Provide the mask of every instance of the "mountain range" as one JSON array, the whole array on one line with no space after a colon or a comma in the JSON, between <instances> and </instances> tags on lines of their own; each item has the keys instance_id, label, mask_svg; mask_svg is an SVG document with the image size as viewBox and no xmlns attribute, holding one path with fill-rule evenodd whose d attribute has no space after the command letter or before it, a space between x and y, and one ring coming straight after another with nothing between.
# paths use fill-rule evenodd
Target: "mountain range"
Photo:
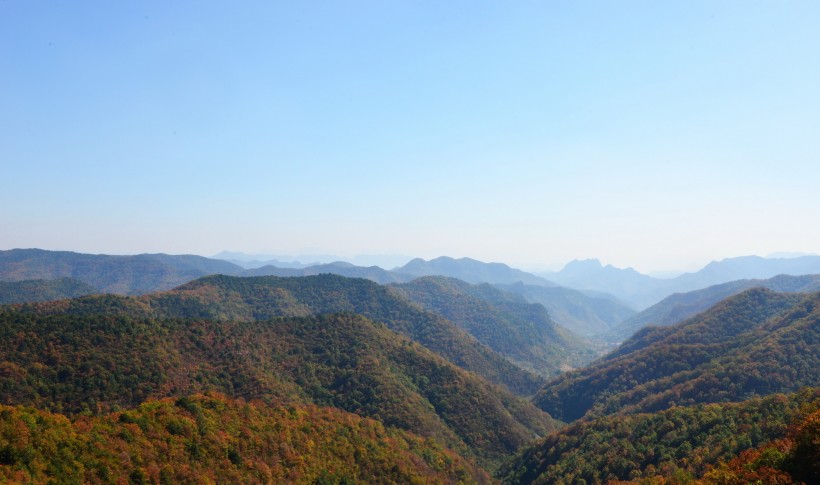
<instances>
[{"instance_id":1,"label":"mountain range","mask_svg":"<svg viewBox=\"0 0 820 485\"><path fill-rule=\"evenodd\" d=\"M655 278L640 273L631 268L620 269L610 265L603 266L597 259L569 262L560 272L544 273L540 275L560 285L581 290L594 290L612 294L637 309L642 310L672 294L692 291L727 282L743 279L767 279L781 274L792 275L820 274L820 256L809 255L791 258L764 258L756 256L729 258L719 261L713 261L697 272L684 274L670 279Z\"/></svg>"},{"instance_id":2,"label":"mountain range","mask_svg":"<svg viewBox=\"0 0 820 485\"><path fill-rule=\"evenodd\" d=\"M612 327L608 333L610 339L619 341L627 338L647 325L667 326L680 322L701 312L716 304L722 300L750 288L766 288L777 292L806 293L820 291L820 275L810 275L796 276L780 275L769 279L738 280L685 293L676 293L637 314L631 316Z\"/></svg>"},{"instance_id":3,"label":"mountain range","mask_svg":"<svg viewBox=\"0 0 820 485\"><path fill-rule=\"evenodd\" d=\"M388 284L337 275L250 276L240 267L235 275L203 275L172 288L149 292L138 289L209 270L205 263L188 257L103 257L18 251L0 264L0 271L13 281L0 286L15 304L0 306L0 482L163 483L217 481L321 483L380 482L453 483L604 483L610 481L637 483L813 483L820 426L820 292L816 292L817 276L778 276L767 280L739 281L674 296L637 315L613 296L543 284L499 283L516 274L510 267L447 259L442 266L474 283L443 275L425 276L334 263L329 270L370 271L370 277L396 275ZM553 314L590 334L603 335L640 316L640 329L611 352L593 361L602 348L566 329ZM79 279L50 279L61 273L80 275L140 294L114 295ZM157 270L151 275L138 276L146 266ZM76 297L71 291L100 293ZM25 278L40 272L48 279Z\"/></svg>"}]
</instances>

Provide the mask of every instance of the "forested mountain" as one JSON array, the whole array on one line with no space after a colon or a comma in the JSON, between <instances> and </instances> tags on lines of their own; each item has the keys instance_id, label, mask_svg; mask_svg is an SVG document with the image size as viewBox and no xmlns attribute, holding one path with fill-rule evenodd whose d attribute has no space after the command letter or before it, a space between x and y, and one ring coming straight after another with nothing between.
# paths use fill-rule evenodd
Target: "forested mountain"
<instances>
[{"instance_id":1,"label":"forested mountain","mask_svg":"<svg viewBox=\"0 0 820 485\"><path fill-rule=\"evenodd\" d=\"M0 304L8 304L54 300L81 296L98 293L96 289L78 280L71 278L62 278L54 280L28 280L9 282L0 281Z\"/></svg>"},{"instance_id":2,"label":"forested mountain","mask_svg":"<svg viewBox=\"0 0 820 485\"><path fill-rule=\"evenodd\" d=\"M604 334L608 332L615 326L634 315L636 311L613 298L607 298L603 296L592 296L577 290L561 287L545 287L518 283L509 285L495 285L502 290L522 295L528 302L542 304L548 311L553 321L577 334L589 336Z\"/></svg>"},{"instance_id":3,"label":"forested mountain","mask_svg":"<svg viewBox=\"0 0 820 485\"><path fill-rule=\"evenodd\" d=\"M544 376L554 376L567 369L580 366L591 361L595 355L589 344L554 323L543 306L526 302L522 297L502 291L488 284L474 285L452 278L437 276L419 278L409 283L390 286L401 295L418 304L425 309L442 315L470 333L483 343L520 366L534 371Z\"/></svg>"},{"instance_id":4,"label":"forested mountain","mask_svg":"<svg viewBox=\"0 0 820 485\"><path fill-rule=\"evenodd\" d=\"M297 276L313 276L321 274L334 274L352 278L364 278L381 284L401 282L406 282L413 278L412 276L397 273L385 270L377 266L366 267L358 266L344 262L336 262L326 264L314 265L303 268L281 268L273 266L264 266L259 268L246 270L242 276L278 276L282 277Z\"/></svg>"},{"instance_id":5,"label":"forested mountain","mask_svg":"<svg viewBox=\"0 0 820 485\"><path fill-rule=\"evenodd\" d=\"M521 395L531 395L544 383L541 378L516 366L501 355L482 345L473 337L442 316L424 311L386 288L371 281L328 274L298 278L210 276L189 283L171 291L142 297L156 316L169 317L241 320L265 319L277 316L302 316L338 312L350 312L363 315L415 340L459 366L476 373Z\"/></svg>"},{"instance_id":6,"label":"forested mountain","mask_svg":"<svg viewBox=\"0 0 820 485\"><path fill-rule=\"evenodd\" d=\"M614 295L639 310L643 310L672 294L688 292L742 279L768 279L780 274L797 275L820 274L820 256L805 256L793 258L764 258L756 256L747 256L713 261L697 272L683 274L674 278L665 279L648 276L640 273L631 268L621 269L610 265L604 266L597 260L574 261L569 263L559 272L541 273L544 277L561 285L576 289L600 291Z\"/></svg>"},{"instance_id":7,"label":"forested mountain","mask_svg":"<svg viewBox=\"0 0 820 485\"><path fill-rule=\"evenodd\" d=\"M0 252L0 281L18 281L34 279L48 279L73 278L81 281L101 292L134 295L172 288L202 276L212 274L241 274L244 269L229 262L190 255L145 254L129 256L95 255L61 251L48 251L37 249L15 249Z\"/></svg>"},{"instance_id":8,"label":"forested mountain","mask_svg":"<svg viewBox=\"0 0 820 485\"><path fill-rule=\"evenodd\" d=\"M556 286L555 284L535 275L513 268L501 263L486 263L469 258L456 259L448 257L440 257L429 261L418 258L412 260L400 268L395 268L393 272L409 275L414 277L431 276L445 276L455 278L470 283L510 284L520 282L527 284L539 286Z\"/></svg>"},{"instance_id":9,"label":"forested mountain","mask_svg":"<svg viewBox=\"0 0 820 485\"><path fill-rule=\"evenodd\" d=\"M755 483L740 481L719 481L718 476L727 477L729 469L723 464L745 451L786 436L789 424L799 425L820 410L820 388L808 388L790 396L776 395L741 402L678 407L654 413L629 415L612 415L575 423L524 449L517 457L503 465L499 473L505 483L515 484L524 483L548 484L555 483L604 483L616 480L633 480L666 477L668 481L651 483L686 483L694 477L711 476L709 483ZM794 468L811 466L812 457L798 456ZM816 442L812 449L818 453ZM792 483L780 481L764 483ZM782 454L781 465L786 457Z\"/></svg>"},{"instance_id":10,"label":"forested mountain","mask_svg":"<svg viewBox=\"0 0 820 485\"><path fill-rule=\"evenodd\" d=\"M330 314L314 317L243 321L192 319L159 319L144 317L145 300L107 295L78 298L73 306L64 301L0 308L0 404L27 405L54 412L100 412L138 405L147 399L186 395L211 390L246 399L262 399L273 403L304 402L341 408L428 437L433 437L464 453L476 455L484 465L493 464L533 437L556 429L550 417L525 401L475 375L452 364L410 340L361 316L350 314Z\"/></svg>"},{"instance_id":11,"label":"forested mountain","mask_svg":"<svg viewBox=\"0 0 820 485\"><path fill-rule=\"evenodd\" d=\"M764 289L752 289L728 299L692 319L670 327L647 327L625 342L619 349L585 368L567 373L547 384L534 399L537 405L559 419L570 421L586 415L600 415L621 412L657 411L678 405L741 400L758 395L793 391L802 386L820 386L820 293L806 295L777 293Z\"/></svg>"},{"instance_id":12,"label":"forested mountain","mask_svg":"<svg viewBox=\"0 0 820 485\"><path fill-rule=\"evenodd\" d=\"M779 292L801 292L806 293L820 291L820 275L808 275L798 276L780 275L766 280L740 280L713 286L707 288L686 293L678 293L670 296L658 303L616 325L609 334L614 340L623 340L647 325L662 326L667 326L680 322L705 310L722 300L750 288L759 287Z\"/></svg>"},{"instance_id":13,"label":"forested mountain","mask_svg":"<svg viewBox=\"0 0 820 485\"><path fill-rule=\"evenodd\" d=\"M147 401L135 408L98 416L76 416L72 418L24 407L0 406L0 483L304 483L309 484L366 483L414 483L421 484L490 483L489 476L477 466L433 441L393 428L385 428L380 422L336 409L307 405L269 406L259 402L248 403L211 394Z\"/></svg>"}]
</instances>

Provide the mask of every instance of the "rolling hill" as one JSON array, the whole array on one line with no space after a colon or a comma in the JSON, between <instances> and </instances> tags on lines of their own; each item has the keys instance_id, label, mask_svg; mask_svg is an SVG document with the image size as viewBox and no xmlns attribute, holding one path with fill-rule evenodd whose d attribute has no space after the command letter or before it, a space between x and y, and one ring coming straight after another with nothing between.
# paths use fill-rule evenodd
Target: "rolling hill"
<instances>
[{"instance_id":1,"label":"rolling hill","mask_svg":"<svg viewBox=\"0 0 820 485\"><path fill-rule=\"evenodd\" d=\"M452 278L436 276L419 278L409 283L390 286L395 291L429 311L442 315L474 336L481 342L520 366L546 376L554 376L569 368L579 367L595 358L595 353L587 343L554 323L543 306L529 303L520 296L504 292L488 284L474 285Z\"/></svg>"},{"instance_id":2,"label":"rolling hill","mask_svg":"<svg viewBox=\"0 0 820 485\"><path fill-rule=\"evenodd\" d=\"M820 386L820 293L806 295L777 293L764 289L751 289L730 298L691 319L669 327L647 327L625 342L617 350L583 369L570 372L548 383L533 399L537 405L559 419L570 421L586 416L598 416L618 412L642 412L657 411L678 405L733 401L779 392L791 392L802 386Z\"/></svg>"}]
</instances>

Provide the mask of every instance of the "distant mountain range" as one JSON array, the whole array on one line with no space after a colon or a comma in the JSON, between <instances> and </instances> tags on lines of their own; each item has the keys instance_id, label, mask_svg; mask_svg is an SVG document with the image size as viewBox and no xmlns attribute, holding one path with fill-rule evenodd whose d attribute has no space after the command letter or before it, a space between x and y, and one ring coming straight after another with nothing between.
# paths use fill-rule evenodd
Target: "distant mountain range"
<instances>
[{"instance_id":1,"label":"distant mountain range","mask_svg":"<svg viewBox=\"0 0 820 485\"><path fill-rule=\"evenodd\" d=\"M237 276L307 276L327 273L370 280L381 284L406 283L418 277L441 276L454 278L473 284L490 283L505 291L519 294L529 302L544 305L554 322L580 335L617 342L657 317L658 308L640 317L633 317L633 308L644 309L675 293L685 293L741 279L767 279L779 274L800 275L820 273L820 256L767 259L754 256L733 258L711 263L696 273L687 273L671 279L653 278L633 270L604 266L597 260L573 261L560 271L546 274L547 279L498 263L486 263L468 258L457 259L442 257L431 260L415 259L403 266L390 270L375 266L364 267L341 261L301 267L286 268L269 265L248 269L227 261L187 255L146 254L130 256L95 255L33 249L0 250L0 281L13 282L72 278L89 286L96 292L137 295L170 289L203 276L214 274ZM727 292L718 291L715 297L702 299L714 302ZM4 299L3 292L17 291L0 287L0 300ZM747 283L738 283L728 287L747 288ZM59 295L41 287L42 294ZM695 304L691 312L706 309Z\"/></svg>"},{"instance_id":2,"label":"distant mountain range","mask_svg":"<svg viewBox=\"0 0 820 485\"><path fill-rule=\"evenodd\" d=\"M468 258L455 259L448 257L441 257L428 261L418 258L411 261L404 266L394 269L394 272L414 277L431 276L447 276L471 283L511 284L519 282L530 285L551 287L557 285L533 274L518 270L501 263L486 263Z\"/></svg>"},{"instance_id":3,"label":"distant mountain range","mask_svg":"<svg viewBox=\"0 0 820 485\"><path fill-rule=\"evenodd\" d=\"M710 263L696 273L686 273L671 279L654 278L640 273L631 268L623 269L616 268L610 265L604 266L597 260L572 261L558 272L540 274L560 285L581 290L594 290L609 293L632 305L637 309L642 310L672 294L692 291L727 282L743 279L767 279L781 274L792 275L820 274L820 256L810 255L791 258L781 258L771 259L753 256L730 258Z\"/></svg>"},{"instance_id":4,"label":"distant mountain range","mask_svg":"<svg viewBox=\"0 0 820 485\"><path fill-rule=\"evenodd\" d=\"M588 336L594 336L608 333L614 327L636 313L633 309L620 302L616 298L609 296L599 296L559 286L551 287L528 285L521 283L504 285L494 285L503 290L520 295L528 301L542 305L547 309L550 315L555 322L579 335Z\"/></svg>"},{"instance_id":5,"label":"distant mountain range","mask_svg":"<svg viewBox=\"0 0 820 485\"><path fill-rule=\"evenodd\" d=\"M99 255L84 254L64 251L49 251L38 249L15 249L0 252L0 281L17 281L39 279L73 278L89 285L101 292L131 295L141 294L173 288L199 277L210 274L224 274L237 275L245 271L240 267L229 262L190 255L145 254L129 256Z\"/></svg>"},{"instance_id":6,"label":"distant mountain range","mask_svg":"<svg viewBox=\"0 0 820 485\"><path fill-rule=\"evenodd\" d=\"M682 321L704 311L726 298L748 289L757 287L769 289L778 292L799 293L808 293L820 291L820 275L810 275L796 276L780 275L769 279L738 280L685 293L676 293L637 314L630 317L611 328L607 335L613 340L617 341L624 340L647 325L662 326L668 326Z\"/></svg>"},{"instance_id":7,"label":"distant mountain range","mask_svg":"<svg viewBox=\"0 0 820 485\"><path fill-rule=\"evenodd\" d=\"M99 292L95 288L81 281L71 278L61 278L52 280L28 280L9 282L0 281L0 304L10 304L56 300L83 296Z\"/></svg>"},{"instance_id":8,"label":"distant mountain range","mask_svg":"<svg viewBox=\"0 0 820 485\"><path fill-rule=\"evenodd\" d=\"M340 261L326 264L315 265L303 268L280 268L273 266L265 266L253 269L249 269L241 274L245 276L278 276L282 277L297 276L310 276L322 274L334 274L354 278L364 278L375 282L381 284L405 282L412 280L413 276L385 270L377 266L366 267L358 266L345 262Z\"/></svg>"}]
</instances>

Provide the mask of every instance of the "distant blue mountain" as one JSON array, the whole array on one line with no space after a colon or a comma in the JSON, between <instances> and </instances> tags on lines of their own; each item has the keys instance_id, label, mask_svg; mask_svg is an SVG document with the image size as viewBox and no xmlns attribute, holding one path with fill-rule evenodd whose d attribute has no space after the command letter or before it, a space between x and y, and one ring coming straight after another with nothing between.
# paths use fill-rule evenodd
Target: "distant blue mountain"
<instances>
[{"instance_id":1,"label":"distant blue mountain","mask_svg":"<svg viewBox=\"0 0 820 485\"><path fill-rule=\"evenodd\" d=\"M557 286L556 284L538 276L513 268L501 263L486 263L469 258L456 259L449 257L441 257L428 261L418 258L412 260L404 266L393 270L395 272L415 277L432 276L445 276L455 278L473 284L483 283L498 284L505 284L522 283L530 285L549 287Z\"/></svg>"},{"instance_id":2,"label":"distant blue mountain","mask_svg":"<svg viewBox=\"0 0 820 485\"><path fill-rule=\"evenodd\" d=\"M623 269L616 268L610 265L604 266L597 260L574 261L566 265L561 271L541 274L560 285L581 290L590 290L601 291L612 294L640 310L644 309L672 294L692 291L723 283L744 279L766 279L782 274L791 275L820 274L820 256L811 255L792 258L765 258L757 256L746 256L711 262L698 272L686 273L674 278L666 279L655 278L642 274L631 268Z\"/></svg>"}]
</instances>

